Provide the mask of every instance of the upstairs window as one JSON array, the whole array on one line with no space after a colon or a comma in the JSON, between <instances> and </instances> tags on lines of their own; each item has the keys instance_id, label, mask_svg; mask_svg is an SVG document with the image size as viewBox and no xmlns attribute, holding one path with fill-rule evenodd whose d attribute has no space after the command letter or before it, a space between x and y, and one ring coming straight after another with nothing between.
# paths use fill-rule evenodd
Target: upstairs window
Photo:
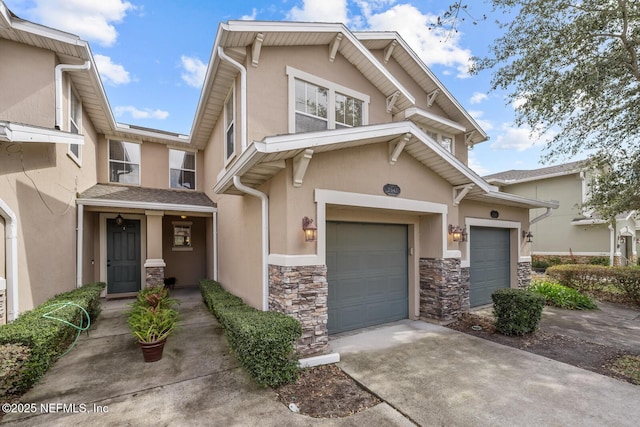
<instances>
[{"instance_id":1,"label":"upstairs window","mask_svg":"<svg viewBox=\"0 0 640 427\"><path fill-rule=\"evenodd\" d=\"M115 140L109 140L109 182L136 185L140 185L140 145L135 143Z\"/></svg>"},{"instance_id":2,"label":"upstairs window","mask_svg":"<svg viewBox=\"0 0 640 427\"><path fill-rule=\"evenodd\" d=\"M225 103L225 109L224 113L225 119L225 159L230 159L233 155L235 151L235 136L234 129L235 125L234 90L232 89Z\"/></svg>"},{"instance_id":3,"label":"upstairs window","mask_svg":"<svg viewBox=\"0 0 640 427\"><path fill-rule=\"evenodd\" d=\"M447 152L453 153L453 138L450 136L441 134L427 129L423 129L425 133L444 148Z\"/></svg>"},{"instance_id":4,"label":"upstairs window","mask_svg":"<svg viewBox=\"0 0 640 427\"><path fill-rule=\"evenodd\" d=\"M171 149L169 151L170 181L170 187L180 189L196 189L195 176L195 171L196 167L195 162L195 153Z\"/></svg>"},{"instance_id":5,"label":"upstairs window","mask_svg":"<svg viewBox=\"0 0 640 427\"><path fill-rule=\"evenodd\" d=\"M289 78L289 133L309 132L360 126L368 124L368 112L369 96L299 70L287 66L286 71Z\"/></svg>"},{"instance_id":6,"label":"upstairs window","mask_svg":"<svg viewBox=\"0 0 640 427\"><path fill-rule=\"evenodd\" d=\"M75 93L71 87L69 89L69 132L73 134L81 134L82 106ZM69 144L68 154L76 163L80 164L81 158L81 146L78 144Z\"/></svg>"}]
</instances>

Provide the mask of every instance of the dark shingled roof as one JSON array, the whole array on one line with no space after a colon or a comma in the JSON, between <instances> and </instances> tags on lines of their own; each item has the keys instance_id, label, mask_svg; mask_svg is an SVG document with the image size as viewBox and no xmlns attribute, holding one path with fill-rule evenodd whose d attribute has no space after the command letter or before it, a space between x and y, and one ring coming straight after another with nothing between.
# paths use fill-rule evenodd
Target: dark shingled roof
<instances>
[{"instance_id":1,"label":"dark shingled roof","mask_svg":"<svg viewBox=\"0 0 640 427\"><path fill-rule=\"evenodd\" d=\"M215 203L202 192L195 192L178 190L158 189L116 185L96 184L79 195L78 199L86 199L109 200L135 202L168 204L194 206L216 207Z\"/></svg>"},{"instance_id":2,"label":"dark shingled roof","mask_svg":"<svg viewBox=\"0 0 640 427\"><path fill-rule=\"evenodd\" d=\"M579 171L584 161L577 161L575 162L567 163L543 168L530 170L510 170L482 177L487 181L500 181L504 182L513 181L525 181L537 178L543 178L549 175L553 175L553 176L565 173L570 173Z\"/></svg>"}]
</instances>

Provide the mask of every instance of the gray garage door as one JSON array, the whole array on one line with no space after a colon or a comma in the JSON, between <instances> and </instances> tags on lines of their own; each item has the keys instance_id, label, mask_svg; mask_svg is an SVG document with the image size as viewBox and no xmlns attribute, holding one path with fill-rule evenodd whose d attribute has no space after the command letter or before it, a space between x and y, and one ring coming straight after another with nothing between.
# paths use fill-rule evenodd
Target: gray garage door
<instances>
[{"instance_id":1,"label":"gray garage door","mask_svg":"<svg viewBox=\"0 0 640 427\"><path fill-rule=\"evenodd\" d=\"M470 306L473 307L492 303L491 294L497 289L510 287L510 230L502 228L471 227L470 246Z\"/></svg>"},{"instance_id":2,"label":"gray garage door","mask_svg":"<svg viewBox=\"0 0 640 427\"><path fill-rule=\"evenodd\" d=\"M407 318L408 314L407 231L406 225L370 224L339 222L327 222L327 262L329 291L328 296L328 330L330 334L347 331Z\"/></svg>"}]
</instances>

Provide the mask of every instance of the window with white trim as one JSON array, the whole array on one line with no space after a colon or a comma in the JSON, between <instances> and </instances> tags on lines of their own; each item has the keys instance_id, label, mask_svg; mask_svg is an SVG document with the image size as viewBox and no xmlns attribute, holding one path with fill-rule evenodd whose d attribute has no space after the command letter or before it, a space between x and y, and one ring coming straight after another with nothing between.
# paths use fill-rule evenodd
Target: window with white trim
<instances>
[{"instance_id":1,"label":"window with white trim","mask_svg":"<svg viewBox=\"0 0 640 427\"><path fill-rule=\"evenodd\" d=\"M69 132L73 134L81 134L82 105L74 91L70 85L69 90ZM81 160L81 145L77 144L69 144L68 154L76 163L80 164Z\"/></svg>"},{"instance_id":2,"label":"window with white trim","mask_svg":"<svg viewBox=\"0 0 640 427\"><path fill-rule=\"evenodd\" d=\"M298 133L360 126L368 124L368 114L369 96L305 72L287 66L286 70L289 80L289 133Z\"/></svg>"},{"instance_id":3,"label":"window with white trim","mask_svg":"<svg viewBox=\"0 0 640 427\"><path fill-rule=\"evenodd\" d=\"M454 141L453 137L435 132L428 129L423 129L426 134L442 146L447 152L453 153L453 149Z\"/></svg>"},{"instance_id":4,"label":"window with white trim","mask_svg":"<svg viewBox=\"0 0 640 427\"><path fill-rule=\"evenodd\" d=\"M173 245L172 249L175 251L185 251L192 250L191 231L192 222L184 221L173 221L172 223L174 232L173 233Z\"/></svg>"},{"instance_id":5,"label":"window with white trim","mask_svg":"<svg viewBox=\"0 0 640 427\"><path fill-rule=\"evenodd\" d=\"M140 144L116 140L109 140L109 182L136 185L140 185Z\"/></svg>"},{"instance_id":6,"label":"window with white trim","mask_svg":"<svg viewBox=\"0 0 640 427\"><path fill-rule=\"evenodd\" d=\"M169 149L170 187L180 189L190 189L194 190L196 187L195 177L196 179L196 157L194 152L182 151L183 150Z\"/></svg>"},{"instance_id":7,"label":"window with white trim","mask_svg":"<svg viewBox=\"0 0 640 427\"><path fill-rule=\"evenodd\" d=\"M235 92L233 87L225 103L224 113L225 121L225 159L230 159L233 155L235 151L235 104L234 98L235 96Z\"/></svg>"}]
</instances>

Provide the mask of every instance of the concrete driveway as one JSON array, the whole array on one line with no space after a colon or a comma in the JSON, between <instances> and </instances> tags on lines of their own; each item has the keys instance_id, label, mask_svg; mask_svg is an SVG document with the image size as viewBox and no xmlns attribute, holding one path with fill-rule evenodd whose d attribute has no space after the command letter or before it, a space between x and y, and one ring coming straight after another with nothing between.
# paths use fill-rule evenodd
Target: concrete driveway
<instances>
[{"instance_id":1,"label":"concrete driveway","mask_svg":"<svg viewBox=\"0 0 640 427\"><path fill-rule=\"evenodd\" d=\"M542 357L424 322L407 320L395 324L335 339L331 343L332 349L341 353L341 368L415 423L425 426L636 426L640 417L640 387Z\"/></svg>"}]
</instances>

